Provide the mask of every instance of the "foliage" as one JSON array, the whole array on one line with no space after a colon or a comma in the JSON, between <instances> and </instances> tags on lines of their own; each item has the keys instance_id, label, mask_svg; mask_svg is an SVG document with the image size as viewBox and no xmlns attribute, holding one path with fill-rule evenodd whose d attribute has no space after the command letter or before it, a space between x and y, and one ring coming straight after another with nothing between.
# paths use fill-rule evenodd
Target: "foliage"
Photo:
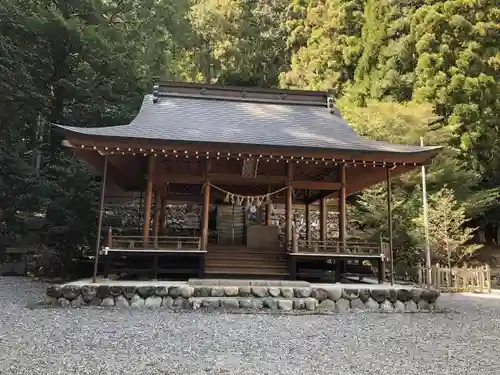
<instances>
[{"instance_id":1,"label":"foliage","mask_svg":"<svg viewBox=\"0 0 500 375\"><path fill-rule=\"evenodd\" d=\"M449 269L452 266L451 261L455 262L454 266L465 258L470 256L481 246L474 244L467 243L473 238L473 233L478 228L471 228L466 226L467 221L466 210L463 204L456 201L453 191L447 188L443 188L429 196L428 211L428 224L430 245L434 256L446 258ZM418 234L423 238L424 232L424 220L423 214L416 219L418 226Z\"/></svg>"},{"instance_id":2,"label":"foliage","mask_svg":"<svg viewBox=\"0 0 500 375\"><path fill-rule=\"evenodd\" d=\"M446 185L467 217L465 224L485 228L500 225L500 209L498 205L500 134L497 117L500 112L500 10L495 1L445 0L441 1L313 0L46 0L3 0L0 5L0 198L2 241L19 238L26 216L45 214L51 247L60 253L62 262L81 251L94 246L98 181L91 170L61 151L59 137L48 129L50 123L86 126L126 124L136 113L145 92L149 92L156 78L269 87L276 86L328 90L336 96L345 117L359 133L374 139L417 145L422 136L426 144L445 146L443 150L428 168L428 190L431 197ZM415 172L393 178L395 248L403 259L414 259L418 254L419 238L416 234L415 220L421 211L420 173ZM383 186L376 186L356 196L351 217L355 229L363 229L370 236L386 235L386 198Z\"/></svg>"}]
</instances>

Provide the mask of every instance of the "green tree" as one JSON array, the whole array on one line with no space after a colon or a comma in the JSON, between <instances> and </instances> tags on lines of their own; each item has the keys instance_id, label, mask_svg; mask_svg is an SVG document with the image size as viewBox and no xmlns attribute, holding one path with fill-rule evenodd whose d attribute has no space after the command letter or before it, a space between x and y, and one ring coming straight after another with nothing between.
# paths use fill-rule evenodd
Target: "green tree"
<instances>
[{"instance_id":1,"label":"green tree","mask_svg":"<svg viewBox=\"0 0 500 375\"><path fill-rule=\"evenodd\" d=\"M474 253L481 246L467 243L473 238L474 233L478 228L466 227L468 220L465 206L456 201L453 190L447 188L443 188L429 196L428 211L428 222L430 245L434 257L442 258L446 259L449 268L459 263ZM422 214L415 220L418 226L418 234L421 240L424 238L424 219Z\"/></svg>"}]
</instances>

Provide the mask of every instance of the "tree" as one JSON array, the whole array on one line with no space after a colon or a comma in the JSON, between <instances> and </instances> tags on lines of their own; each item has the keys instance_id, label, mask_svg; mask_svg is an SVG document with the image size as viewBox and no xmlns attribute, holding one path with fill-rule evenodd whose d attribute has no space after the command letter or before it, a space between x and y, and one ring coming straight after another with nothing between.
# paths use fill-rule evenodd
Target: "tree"
<instances>
[{"instance_id":1,"label":"tree","mask_svg":"<svg viewBox=\"0 0 500 375\"><path fill-rule=\"evenodd\" d=\"M447 188L443 188L429 196L428 213L428 221L429 235L431 250L435 257L443 257L447 260L448 268L452 268L452 262L456 265L466 258L472 255L480 246L468 243L473 237L473 235L477 228L471 228L466 226L469 220L466 215L466 210L464 205L457 202L453 191ZM418 236L423 240L424 228L423 212L415 221L418 227Z\"/></svg>"}]
</instances>

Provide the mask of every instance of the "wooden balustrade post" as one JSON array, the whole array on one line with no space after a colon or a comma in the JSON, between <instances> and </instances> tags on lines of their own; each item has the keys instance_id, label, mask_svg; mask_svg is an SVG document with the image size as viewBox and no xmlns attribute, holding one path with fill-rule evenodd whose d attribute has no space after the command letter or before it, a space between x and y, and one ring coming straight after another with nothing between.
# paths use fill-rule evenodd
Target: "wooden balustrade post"
<instances>
[{"instance_id":1,"label":"wooden balustrade post","mask_svg":"<svg viewBox=\"0 0 500 375\"><path fill-rule=\"evenodd\" d=\"M155 194L155 201L153 223L153 232L154 248L157 249L158 247L158 237L160 225L161 203L161 197L160 192L158 189Z\"/></svg>"},{"instance_id":2,"label":"wooden balustrade post","mask_svg":"<svg viewBox=\"0 0 500 375\"><path fill-rule=\"evenodd\" d=\"M210 202L210 194L211 186L208 179L204 186L203 192L204 194L203 206L202 217L202 250L207 250L208 238L208 226L209 222Z\"/></svg>"},{"instance_id":3,"label":"wooden balustrade post","mask_svg":"<svg viewBox=\"0 0 500 375\"><path fill-rule=\"evenodd\" d=\"M310 211L310 204L308 203L306 203L305 207L305 211L306 231L306 242L308 247L310 246L311 238L311 231L310 220L311 216Z\"/></svg>"},{"instance_id":4,"label":"wooden balustrade post","mask_svg":"<svg viewBox=\"0 0 500 375\"><path fill-rule=\"evenodd\" d=\"M111 225L108 229L107 247L112 248L112 228Z\"/></svg>"},{"instance_id":5,"label":"wooden balustrade post","mask_svg":"<svg viewBox=\"0 0 500 375\"><path fill-rule=\"evenodd\" d=\"M344 249L346 248L346 228L347 224L346 213L346 199L347 195L346 188L346 165L342 164L339 168L340 176L340 181L341 185L338 196L338 217L339 237L339 241L341 242Z\"/></svg>"},{"instance_id":6,"label":"wooden balustrade post","mask_svg":"<svg viewBox=\"0 0 500 375\"><path fill-rule=\"evenodd\" d=\"M327 236L327 213L326 198L321 198L320 201L320 240L324 246L321 247L326 248Z\"/></svg>"}]
</instances>

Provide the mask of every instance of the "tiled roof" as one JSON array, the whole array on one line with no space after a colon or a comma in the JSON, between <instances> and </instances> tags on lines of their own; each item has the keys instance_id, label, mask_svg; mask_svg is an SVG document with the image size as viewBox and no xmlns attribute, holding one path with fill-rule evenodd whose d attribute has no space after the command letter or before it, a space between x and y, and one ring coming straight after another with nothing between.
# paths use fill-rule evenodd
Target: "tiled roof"
<instances>
[{"instance_id":1,"label":"tiled roof","mask_svg":"<svg viewBox=\"0 0 500 375\"><path fill-rule=\"evenodd\" d=\"M57 126L67 131L86 135L124 138L211 143L231 143L266 146L288 146L292 147L337 150L345 150L384 153L427 153L433 150L437 151L439 147L406 146L371 140L356 134L340 115L332 113L327 107L312 103L303 105L274 102L252 101L207 98L185 95L161 95L155 103L153 95L146 95L138 115L127 125L96 128Z\"/></svg>"}]
</instances>

